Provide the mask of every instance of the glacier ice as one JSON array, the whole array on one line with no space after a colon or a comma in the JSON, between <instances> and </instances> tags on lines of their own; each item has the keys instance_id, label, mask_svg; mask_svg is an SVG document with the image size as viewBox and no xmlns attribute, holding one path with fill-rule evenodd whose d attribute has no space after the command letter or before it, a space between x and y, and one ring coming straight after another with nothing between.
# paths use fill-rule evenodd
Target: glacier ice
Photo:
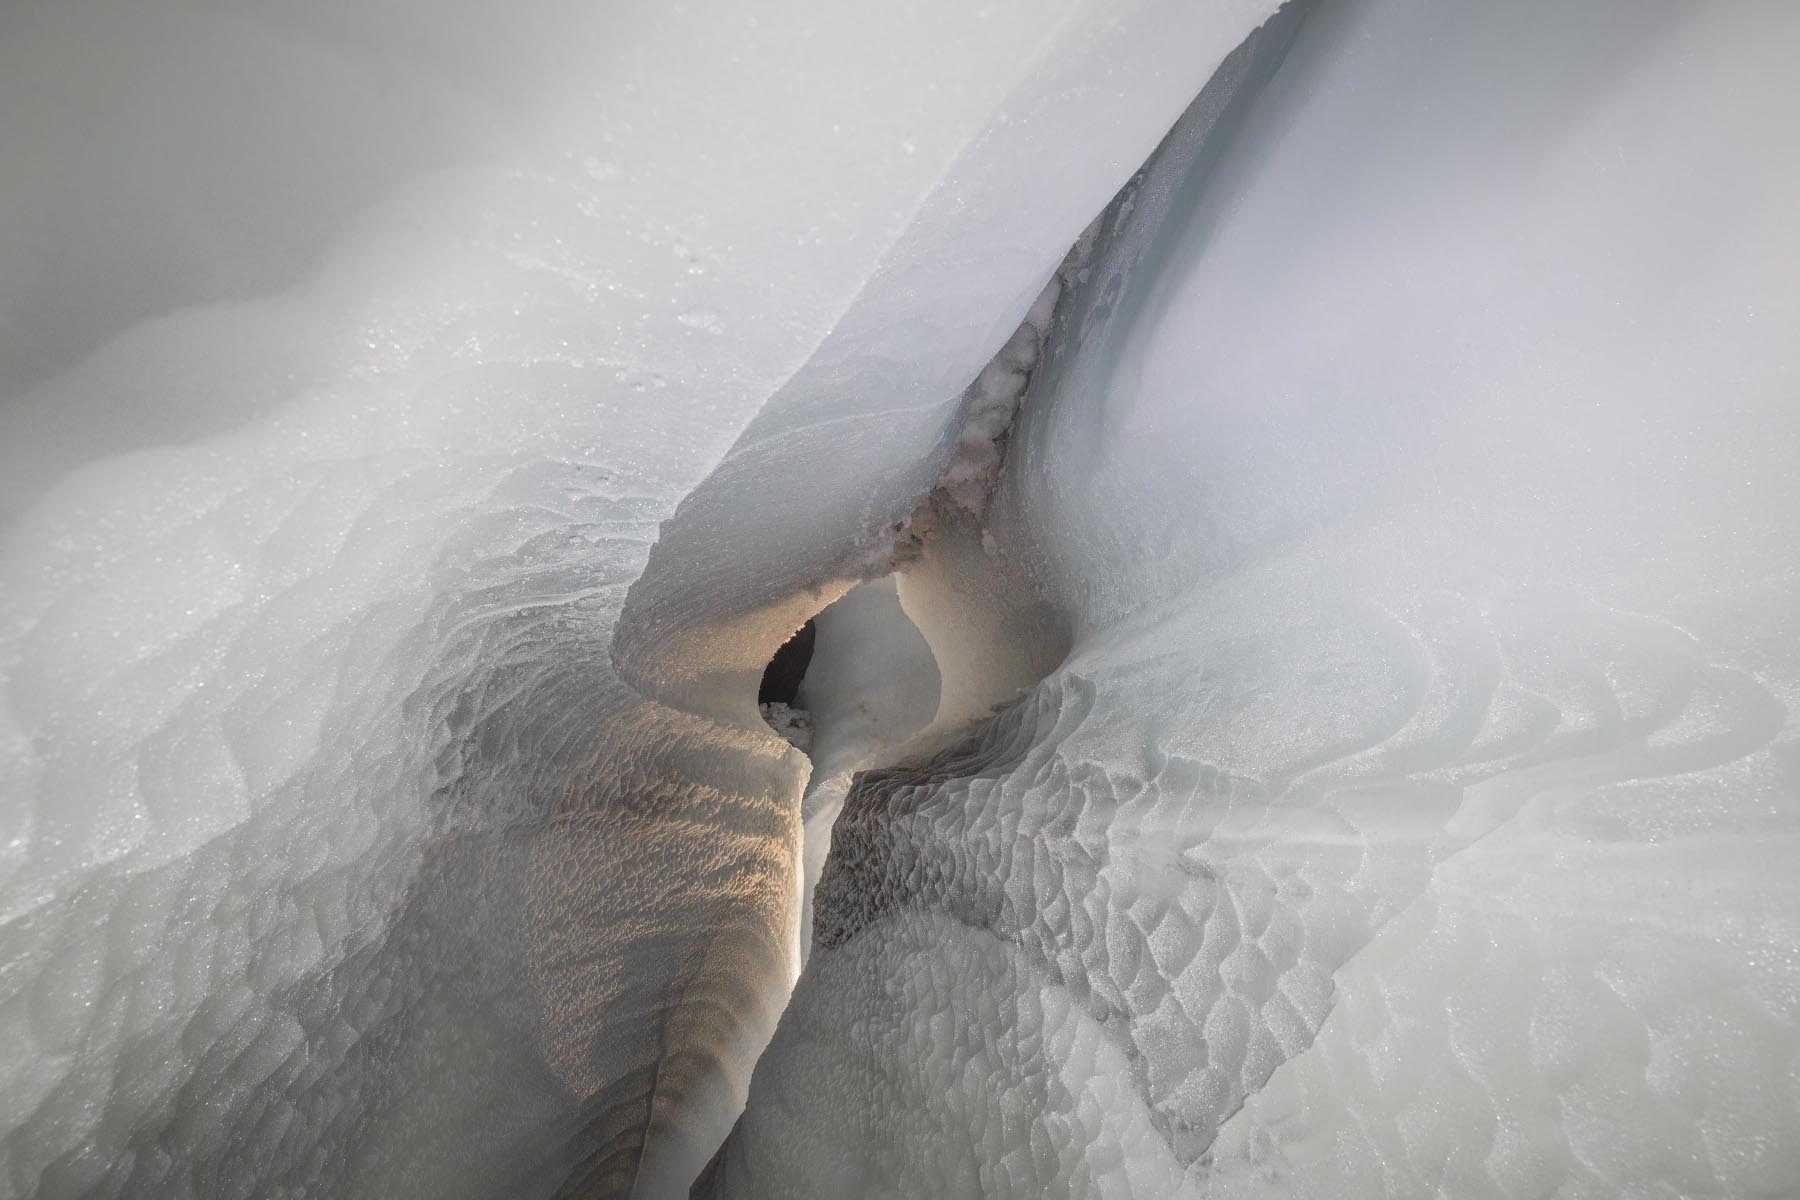
<instances>
[{"instance_id":1,"label":"glacier ice","mask_svg":"<svg viewBox=\"0 0 1800 1200\"><path fill-rule=\"evenodd\" d=\"M847 797L817 890L813 953L704 1190L724 1196L1788 1196L1800 1194L1800 840L1797 454L1800 450L1800 151L1791 136L1800 13L1772 4L1326 2L1273 21L1227 66L1109 212L1026 395L997 491L979 521L949 513L898 591L943 668L941 715L905 762L862 775Z\"/></svg>"},{"instance_id":2,"label":"glacier ice","mask_svg":"<svg viewBox=\"0 0 1800 1200\"><path fill-rule=\"evenodd\" d=\"M758 1196L1792 1196L1800 1189L1799 650L1800 269L1799 12L1777 0L1295 0L1068 0L881 6L655 0L309 4L26 0L0 21L0 766L0 1196L679 1196ZM796 701L812 725L806 754L764 724L755 687L770 653L810 617L818 645Z\"/></svg>"},{"instance_id":3,"label":"glacier ice","mask_svg":"<svg viewBox=\"0 0 1800 1200\"><path fill-rule=\"evenodd\" d=\"M907 513L948 456L961 389L1008 337L1072 240L1266 7L1243 0L829 6L531 0L502 12L474 4L32 3L0 14L5 173L0 174L0 512L0 1193L8 1196L657 1194L685 1186L727 1128L797 967L803 759L757 720L751 674L787 631L867 575L889 513ZM807 510L708 530L707 507L783 513L766 493L731 495L734 468L770 481L771 451L811 492ZM1003 215L1021 187L1042 202Z\"/></svg>"}]
</instances>

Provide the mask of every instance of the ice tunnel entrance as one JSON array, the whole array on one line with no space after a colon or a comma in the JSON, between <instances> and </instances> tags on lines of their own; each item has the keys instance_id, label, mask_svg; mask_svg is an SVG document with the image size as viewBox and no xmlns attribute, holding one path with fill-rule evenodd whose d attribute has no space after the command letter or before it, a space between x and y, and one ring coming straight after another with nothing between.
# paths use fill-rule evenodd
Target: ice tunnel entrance
<instances>
[{"instance_id":1,"label":"ice tunnel entrance","mask_svg":"<svg viewBox=\"0 0 1800 1200\"><path fill-rule=\"evenodd\" d=\"M812 657L815 643L816 627L814 620L808 620L801 629L778 649L765 669L759 689L758 700L759 706L774 703L793 704Z\"/></svg>"},{"instance_id":2,"label":"ice tunnel entrance","mask_svg":"<svg viewBox=\"0 0 1800 1200\"><path fill-rule=\"evenodd\" d=\"M797 694L812 657L815 640L815 621L809 620L775 652L764 671L758 691L758 708L765 723L803 754L811 748L811 723L809 714L797 704Z\"/></svg>"}]
</instances>

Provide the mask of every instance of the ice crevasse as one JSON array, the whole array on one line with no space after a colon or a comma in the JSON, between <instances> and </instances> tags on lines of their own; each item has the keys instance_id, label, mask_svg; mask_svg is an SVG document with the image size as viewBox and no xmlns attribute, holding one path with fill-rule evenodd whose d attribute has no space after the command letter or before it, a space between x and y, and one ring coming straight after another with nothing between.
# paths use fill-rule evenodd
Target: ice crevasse
<instances>
[{"instance_id":1,"label":"ice crevasse","mask_svg":"<svg viewBox=\"0 0 1800 1200\"><path fill-rule=\"evenodd\" d=\"M670 3L43 4L0 13L0 1193L0 1197L1800 1196L1800 257L1800 8L1773 0L1355 0L867 5ZM775 735L756 709L763 663L812 618L808 752Z\"/></svg>"}]
</instances>

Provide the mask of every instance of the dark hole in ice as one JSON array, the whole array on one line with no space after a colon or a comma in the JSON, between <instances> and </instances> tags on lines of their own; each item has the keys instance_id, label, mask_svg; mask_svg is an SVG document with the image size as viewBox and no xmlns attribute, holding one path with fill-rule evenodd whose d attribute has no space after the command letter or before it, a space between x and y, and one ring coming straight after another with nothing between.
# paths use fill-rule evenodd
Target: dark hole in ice
<instances>
[{"instance_id":1,"label":"dark hole in ice","mask_svg":"<svg viewBox=\"0 0 1800 1200\"><path fill-rule=\"evenodd\" d=\"M759 689L758 704L779 703L792 705L813 653L815 637L814 623L809 619L798 632L779 648L766 667Z\"/></svg>"}]
</instances>

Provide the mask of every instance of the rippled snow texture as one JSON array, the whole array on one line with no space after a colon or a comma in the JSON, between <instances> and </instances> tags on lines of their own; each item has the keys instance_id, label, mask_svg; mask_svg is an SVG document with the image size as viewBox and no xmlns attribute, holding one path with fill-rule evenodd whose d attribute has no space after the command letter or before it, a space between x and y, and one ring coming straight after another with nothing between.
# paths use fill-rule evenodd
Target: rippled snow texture
<instances>
[{"instance_id":1,"label":"rippled snow texture","mask_svg":"<svg viewBox=\"0 0 1800 1200\"><path fill-rule=\"evenodd\" d=\"M407 1197L679 1194L728 1129L799 964L803 759L757 718L754 673L799 622L870 572L870 538L917 504L952 452L963 390L1010 336L1076 236L1143 160L1222 58L1272 6L1260 0L936 0L900 6L577 0L246 3L23 0L0 18L0 1007L0 1196Z\"/></svg>"},{"instance_id":2,"label":"rippled snow texture","mask_svg":"<svg viewBox=\"0 0 1800 1200\"><path fill-rule=\"evenodd\" d=\"M1226 69L1108 215L1090 272L1059 312L986 518L947 526L899 590L945 671L935 751L907 765L862 776L845 802L815 902L815 948L704 1192L732 1196L1794 1196L1800 1184L1800 566L1800 146L1787 126L1800 105L1800 9L1767 2L1325 0L1280 19Z\"/></svg>"}]
</instances>

